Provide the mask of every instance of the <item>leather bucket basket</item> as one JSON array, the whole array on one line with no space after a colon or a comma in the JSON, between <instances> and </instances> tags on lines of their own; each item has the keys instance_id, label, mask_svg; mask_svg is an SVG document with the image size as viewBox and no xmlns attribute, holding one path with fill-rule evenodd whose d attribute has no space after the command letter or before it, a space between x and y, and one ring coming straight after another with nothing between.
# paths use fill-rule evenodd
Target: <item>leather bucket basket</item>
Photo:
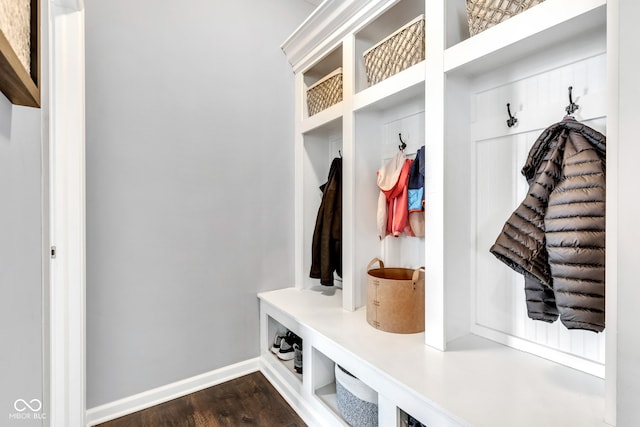
<instances>
[{"instance_id":1,"label":"leather bucket basket","mask_svg":"<svg viewBox=\"0 0 640 427\"><path fill-rule=\"evenodd\" d=\"M367 322L374 327L383 331L403 334L423 332L425 328L425 291L424 266L417 269L397 268L385 268L383 262L379 258L374 258L367 267ZM379 263L380 268L371 268L375 263Z\"/></svg>"}]
</instances>

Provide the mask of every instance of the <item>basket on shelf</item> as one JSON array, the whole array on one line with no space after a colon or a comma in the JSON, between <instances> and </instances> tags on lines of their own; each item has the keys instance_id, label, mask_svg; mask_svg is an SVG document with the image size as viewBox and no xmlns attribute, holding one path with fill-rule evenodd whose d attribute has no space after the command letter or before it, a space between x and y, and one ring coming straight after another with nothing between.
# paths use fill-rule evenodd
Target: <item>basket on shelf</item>
<instances>
[{"instance_id":1,"label":"basket on shelf","mask_svg":"<svg viewBox=\"0 0 640 427\"><path fill-rule=\"evenodd\" d=\"M467 16L470 34L472 36L481 32L544 1L545 0L466 0Z\"/></svg>"},{"instance_id":2,"label":"basket on shelf","mask_svg":"<svg viewBox=\"0 0 640 427\"><path fill-rule=\"evenodd\" d=\"M371 86L403 70L424 60L425 58L425 20L424 15L420 15L363 53L365 67L368 84Z\"/></svg>"},{"instance_id":3,"label":"basket on shelf","mask_svg":"<svg viewBox=\"0 0 640 427\"><path fill-rule=\"evenodd\" d=\"M345 421L352 427L378 427L378 396L377 392L335 363L336 397L338 410Z\"/></svg>"},{"instance_id":4,"label":"basket on shelf","mask_svg":"<svg viewBox=\"0 0 640 427\"><path fill-rule=\"evenodd\" d=\"M340 67L335 70L312 85L307 90L307 103L309 117L343 100L343 81L342 68Z\"/></svg>"},{"instance_id":5,"label":"basket on shelf","mask_svg":"<svg viewBox=\"0 0 640 427\"><path fill-rule=\"evenodd\" d=\"M417 269L399 268L385 268L383 262L379 258L374 258L367 267L367 296L366 317L369 324L377 329L387 332L400 333L416 333L425 331L425 285L424 266ZM377 261L381 268L371 268Z\"/></svg>"}]
</instances>

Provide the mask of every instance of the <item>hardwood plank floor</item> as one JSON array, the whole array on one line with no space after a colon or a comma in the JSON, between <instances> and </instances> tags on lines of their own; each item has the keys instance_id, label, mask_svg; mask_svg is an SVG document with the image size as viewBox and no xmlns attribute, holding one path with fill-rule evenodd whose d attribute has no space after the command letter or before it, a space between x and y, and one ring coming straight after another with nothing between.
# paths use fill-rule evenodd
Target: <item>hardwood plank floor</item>
<instances>
[{"instance_id":1,"label":"hardwood plank floor","mask_svg":"<svg viewBox=\"0 0 640 427\"><path fill-rule=\"evenodd\" d=\"M256 372L171 401L98 425L100 427L216 427L220 426L299 427L306 426L302 420L292 409L260 372Z\"/></svg>"}]
</instances>

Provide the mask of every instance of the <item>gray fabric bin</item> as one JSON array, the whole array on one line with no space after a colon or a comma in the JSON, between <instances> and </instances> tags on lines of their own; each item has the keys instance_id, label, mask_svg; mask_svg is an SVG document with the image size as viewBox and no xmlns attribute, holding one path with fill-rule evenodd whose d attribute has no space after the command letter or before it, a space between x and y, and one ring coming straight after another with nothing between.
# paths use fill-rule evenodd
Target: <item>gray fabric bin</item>
<instances>
[{"instance_id":1,"label":"gray fabric bin","mask_svg":"<svg viewBox=\"0 0 640 427\"><path fill-rule=\"evenodd\" d=\"M338 408L342 417L347 423L353 427L378 427L378 397L377 392L336 364L335 370L337 401Z\"/></svg>"}]
</instances>

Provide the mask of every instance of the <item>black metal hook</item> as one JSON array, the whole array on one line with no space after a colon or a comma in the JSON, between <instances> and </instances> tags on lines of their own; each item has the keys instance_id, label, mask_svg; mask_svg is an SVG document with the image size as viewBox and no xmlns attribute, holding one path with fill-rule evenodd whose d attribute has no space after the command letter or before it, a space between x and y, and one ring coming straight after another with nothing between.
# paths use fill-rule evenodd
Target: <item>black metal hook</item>
<instances>
[{"instance_id":1,"label":"black metal hook","mask_svg":"<svg viewBox=\"0 0 640 427\"><path fill-rule=\"evenodd\" d=\"M518 121L516 117L512 116L510 109L510 103L507 103L506 105L509 118L507 121L507 124L509 128L513 127L517 122Z\"/></svg>"},{"instance_id":2,"label":"black metal hook","mask_svg":"<svg viewBox=\"0 0 640 427\"><path fill-rule=\"evenodd\" d=\"M401 151L405 149L407 146L405 142L402 139L401 133L398 133L401 144L398 147Z\"/></svg>"},{"instance_id":3,"label":"black metal hook","mask_svg":"<svg viewBox=\"0 0 640 427\"><path fill-rule=\"evenodd\" d=\"M569 85L568 89L569 99L570 104L566 107L565 111L570 115L574 113L575 111L579 109L579 105L578 105L573 102L572 95L572 91L573 87Z\"/></svg>"}]
</instances>

